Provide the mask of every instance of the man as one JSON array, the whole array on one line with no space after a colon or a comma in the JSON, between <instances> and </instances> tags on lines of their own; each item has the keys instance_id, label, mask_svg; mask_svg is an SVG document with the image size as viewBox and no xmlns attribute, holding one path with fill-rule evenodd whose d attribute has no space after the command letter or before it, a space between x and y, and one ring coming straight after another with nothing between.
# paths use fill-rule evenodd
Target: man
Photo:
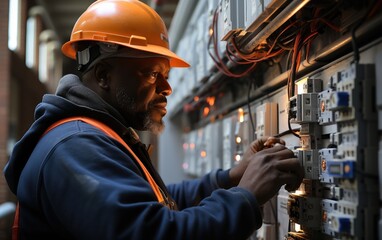
<instances>
[{"instance_id":1,"label":"man","mask_svg":"<svg viewBox=\"0 0 382 240\"><path fill-rule=\"evenodd\" d=\"M245 239L257 228L261 227L262 219L259 207L276 194L279 188L285 183L288 190L297 189L302 179L302 171L297 159L293 158L293 153L282 145L283 141L275 138L261 139L253 143L240 164L229 170L216 170L197 180L186 181L166 187L152 165L146 150L133 129L151 131L158 134L163 128L162 119L166 113L166 97L170 95L172 90L167 80L170 67L187 67L188 64L169 50L166 29L161 19L151 8L136 0L104 0L93 3L81 16L74 27L70 41L62 47L64 54L77 60L83 75L81 80L73 75L64 76L60 82L55 95L46 95L36 109L34 124L17 144L5 169L5 175L11 190L18 196L19 206L18 232L20 239Z\"/></svg>"}]
</instances>

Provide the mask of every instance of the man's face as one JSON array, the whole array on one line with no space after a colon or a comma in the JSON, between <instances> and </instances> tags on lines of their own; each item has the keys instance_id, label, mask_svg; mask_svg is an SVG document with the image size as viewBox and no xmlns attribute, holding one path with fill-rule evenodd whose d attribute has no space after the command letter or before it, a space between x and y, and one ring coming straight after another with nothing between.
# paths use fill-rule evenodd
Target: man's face
<instances>
[{"instance_id":1,"label":"man's face","mask_svg":"<svg viewBox=\"0 0 382 240\"><path fill-rule=\"evenodd\" d=\"M110 88L112 96L112 104L121 114L130 125L132 127L138 130L148 130L156 134L162 131L164 127L162 119L166 113L166 109L167 101L166 97L171 94L172 90L167 80L170 68L169 63L169 59L158 57L156 58L115 58L107 61L112 67L109 76L111 80L110 84Z\"/></svg>"}]
</instances>

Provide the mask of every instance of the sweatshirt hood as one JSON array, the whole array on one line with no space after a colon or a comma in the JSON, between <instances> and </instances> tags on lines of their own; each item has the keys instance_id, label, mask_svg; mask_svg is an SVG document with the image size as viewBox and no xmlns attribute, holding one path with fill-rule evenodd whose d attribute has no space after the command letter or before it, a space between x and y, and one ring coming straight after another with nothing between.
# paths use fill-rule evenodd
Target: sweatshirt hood
<instances>
[{"instance_id":1,"label":"sweatshirt hood","mask_svg":"<svg viewBox=\"0 0 382 240\"><path fill-rule=\"evenodd\" d=\"M42 102L38 104L35 110L35 121L21 139L15 145L9 160L4 169L4 175L12 192L16 195L18 182L22 171L37 143L48 127L59 120L70 117L85 115L101 121L106 121L112 124L119 131L125 132L127 128L124 118L111 106L93 91L85 86L77 76L71 74L63 77L60 81L57 89L56 94L47 94L43 96Z\"/></svg>"}]
</instances>

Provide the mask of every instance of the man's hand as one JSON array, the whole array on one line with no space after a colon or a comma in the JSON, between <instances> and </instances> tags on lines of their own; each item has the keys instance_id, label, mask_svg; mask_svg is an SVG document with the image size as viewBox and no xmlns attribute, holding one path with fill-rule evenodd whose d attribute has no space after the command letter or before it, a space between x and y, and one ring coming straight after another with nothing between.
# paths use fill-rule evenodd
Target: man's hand
<instances>
[{"instance_id":1,"label":"man's hand","mask_svg":"<svg viewBox=\"0 0 382 240\"><path fill-rule=\"evenodd\" d=\"M296 157L295 159L293 152L283 146L285 143L281 139L275 138L263 138L253 142L250 147L245 153L243 158L239 164L230 170L230 176L234 183L238 182L238 186L246 189L253 193L257 199L258 203L262 205L277 193L279 189L282 185L286 184L286 190L291 191L296 190L300 185L304 175L304 171Z\"/></svg>"},{"instance_id":2,"label":"man's hand","mask_svg":"<svg viewBox=\"0 0 382 240\"><path fill-rule=\"evenodd\" d=\"M242 160L235 166L230 170L230 178L232 183L236 186L237 186L241 179L247 167L249 162L253 160L255 154L263 149L272 147L277 144L280 144L285 145L285 142L281 139L273 137L262 137L252 142L249 147L244 154Z\"/></svg>"}]
</instances>

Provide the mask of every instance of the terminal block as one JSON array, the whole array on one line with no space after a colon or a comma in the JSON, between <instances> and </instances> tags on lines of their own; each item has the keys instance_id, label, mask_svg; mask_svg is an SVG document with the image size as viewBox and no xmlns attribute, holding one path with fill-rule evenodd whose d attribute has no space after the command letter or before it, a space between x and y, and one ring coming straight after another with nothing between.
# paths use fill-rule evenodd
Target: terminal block
<instances>
[{"instance_id":1,"label":"terminal block","mask_svg":"<svg viewBox=\"0 0 382 240\"><path fill-rule=\"evenodd\" d=\"M289 115L292 123L306 123L313 122L317 123L319 119L319 106L318 93L306 93L302 94L299 94L290 98L289 111Z\"/></svg>"},{"instance_id":2,"label":"terminal block","mask_svg":"<svg viewBox=\"0 0 382 240\"><path fill-rule=\"evenodd\" d=\"M321 79L313 78L305 78L301 79L295 83L296 92L297 94L314 93L318 93L322 91L322 84L323 84Z\"/></svg>"},{"instance_id":3,"label":"terminal block","mask_svg":"<svg viewBox=\"0 0 382 240\"><path fill-rule=\"evenodd\" d=\"M293 222L312 229L320 229L321 217L321 199L317 198L307 197L295 194L290 194L289 196L287 208L288 208L288 214L290 218Z\"/></svg>"},{"instance_id":4,"label":"terminal block","mask_svg":"<svg viewBox=\"0 0 382 240\"><path fill-rule=\"evenodd\" d=\"M318 156L318 150L299 150L297 153L297 157L299 160L304 169L304 178L309 179L319 179L319 166L318 161L319 163Z\"/></svg>"}]
</instances>

